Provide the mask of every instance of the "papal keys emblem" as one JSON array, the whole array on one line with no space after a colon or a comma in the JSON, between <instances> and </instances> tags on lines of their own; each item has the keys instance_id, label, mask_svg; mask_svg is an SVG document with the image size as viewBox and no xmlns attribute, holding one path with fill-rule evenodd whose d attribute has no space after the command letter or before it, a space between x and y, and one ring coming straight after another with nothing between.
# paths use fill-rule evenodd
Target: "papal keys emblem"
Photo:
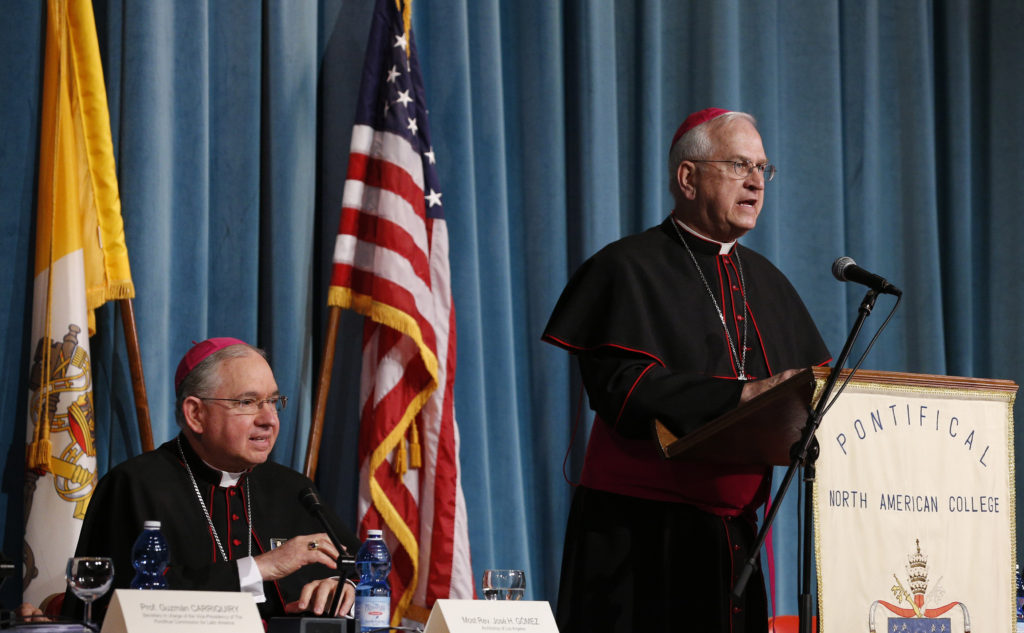
<instances>
[{"instance_id":1,"label":"papal keys emblem","mask_svg":"<svg viewBox=\"0 0 1024 633\"><path fill-rule=\"evenodd\" d=\"M26 455L27 467L32 475L41 476L48 471L53 473L55 493L63 500L75 504L74 518L83 519L96 480L95 465L89 459L95 457L95 432L90 361L87 351L77 341L82 328L70 323L67 333L60 342L40 338L36 347L29 378L30 396L29 409L34 430Z\"/></svg>"},{"instance_id":2,"label":"papal keys emblem","mask_svg":"<svg viewBox=\"0 0 1024 633\"><path fill-rule=\"evenodd\" d=\"M66 503L70 518L81 520L84 516L96 482L95 449L95 425L92 395L91 365L87 349L78 341L82 328L72 322L62 340L57 341L45 336L38 339L29 375L31 436L26 446L25 503L25 522L29 525L34 505L51 506L53 498ZM24 543L24 585L27 589L40 572L36 566L36 553L27 534ZM44 539L39 545L48 544Z\"/></svg>"},{"instance_id":3,"label":"papal keys emblem","mask_svg":"<svg viewBox=\"0 0 1024 633\"><path fill-rule=\"evenodd\" d=\"M895 583L891 588L896 604L883 600L877 600L872 603L869 610L869 629L871 633L880 633L877 624L881 617L887 617L887 622L884 631L888 633L953 633L951 617L941 617L959 606L963 617L963 633L971 632L970 619L967 606L961 602L955 601L938 607L930 608L925 607L925 599L928 588L927 556L922 553L919 538L916 542L916 552L907 556L907 586L893 573Z\"/></svg>"}]
</instances>

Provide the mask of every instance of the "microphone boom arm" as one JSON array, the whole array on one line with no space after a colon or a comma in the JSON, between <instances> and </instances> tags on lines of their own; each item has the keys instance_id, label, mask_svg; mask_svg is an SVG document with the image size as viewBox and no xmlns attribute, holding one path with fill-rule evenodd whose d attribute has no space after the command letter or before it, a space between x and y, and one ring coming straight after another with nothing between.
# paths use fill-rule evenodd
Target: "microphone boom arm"
<instances>
[{"instance_id":1,"label":"microphone boom arm","mask_svg":"<svg viewBox=\"0 0 1024 633\"><path fill-rule=\"evenodd\" d=\"M300 499L303 504L320 522L325 531L339 553L337 561L339 577L338 585L330 606L329 614L333 617L336 613L340 605L343 585L345 581L345 569L355 566L355 559L347 555L347 550L341 543L333 527L324 514L323 505L316 491L312 488L306 488L300 492Z\"/></svg>"}]
</instances>

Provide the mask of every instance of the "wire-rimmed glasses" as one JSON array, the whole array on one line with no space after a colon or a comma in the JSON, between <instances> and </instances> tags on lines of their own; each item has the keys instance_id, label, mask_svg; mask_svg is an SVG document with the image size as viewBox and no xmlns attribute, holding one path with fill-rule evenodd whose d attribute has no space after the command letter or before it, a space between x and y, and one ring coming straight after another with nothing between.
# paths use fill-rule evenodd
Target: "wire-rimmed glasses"
<instances>
[{"instance_id":1,"label":"wire-rimmed glasses","mask_svg":"<svg viewBox=\"0 0 1024 633\"><path fill-rule=\"evenodd\" d=\"M286 406L288 398L282 395L276 395L265 399L251 398L218 398L197 396L200 400L207 401L218 401L231 403L228 407L243 414L254 415L258 413L262 409L264 404L268 404L277 412L282 411Z\"/></svg>"},{"instance_id":2,"label":"wire-rimmed glasses","mask_svg":"<svg viewBox=\"0 0 1024 633\"><path fill-rule=\"evenodd\" d=\"M763 163L757 164L747 160L711 160L689 159L689 162L700 163L724 163L731 164L733 173L737 179L745 179L751 175L755 170L764 178L765 182L770 182L774 177L776 173L776 167L769 163Z\"/></svg>"}]
</instances>

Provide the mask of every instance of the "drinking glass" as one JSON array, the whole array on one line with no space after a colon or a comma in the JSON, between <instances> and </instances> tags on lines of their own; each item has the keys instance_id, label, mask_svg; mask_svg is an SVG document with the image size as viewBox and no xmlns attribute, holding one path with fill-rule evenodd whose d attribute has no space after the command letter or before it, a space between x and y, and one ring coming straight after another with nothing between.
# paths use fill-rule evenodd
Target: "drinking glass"
<instances>
[{"instance_id":1,"label":"drinking glass","mask_svg":"<svg viewBox=\"0 0 1024 633\"><path fill-rule=\"evenodd\" d=\"M484 571L482 582L483 598L489 600L521 600L525 591L525 572L521 570L505 569L488 569Z\"/></svg>"},{"instance_id":2,"label":"drinking glass","mask_svg":"<svg viewBox=\"0 0 1024 633\"><path fill-rule=\"evenodd\" d=\"M111 558L103 557L73 557L68 560L66 571L66 578L71 591L81 600L85 603L85 624L92 629L91 607L92 602L106 593L111 587L114 576L114 566Z\"/></svg>"}]
</instances>

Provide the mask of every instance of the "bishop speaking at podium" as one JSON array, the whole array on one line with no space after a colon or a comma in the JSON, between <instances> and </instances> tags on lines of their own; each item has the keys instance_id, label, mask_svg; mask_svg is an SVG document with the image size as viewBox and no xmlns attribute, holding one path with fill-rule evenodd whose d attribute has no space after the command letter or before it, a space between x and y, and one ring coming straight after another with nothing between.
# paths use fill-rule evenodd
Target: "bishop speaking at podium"
<instances>
[{"instance_id":1,"label":"bishop speaking at podium","mask_svg":"<svg viewBox=\"0 0 1024 633\"><path fill-rule=\"evenodd\" d=\"M669 154L669 184L676 206L661 224L608 245L584 263L570 279L549 320L542 339L575 354L595 417L579 485L575 490L567 528L557 606L557 620L561 633L587 633L649 631L764 632L767 628L766 594L759 570L738 603L730 600L731 587L754 543L757 531L756 512L769 495L769 467L755 464L712 464L662 459L651 430L656 418L680 437L788 378L797 369L829 363L830 355L802 301L785 276L764 257L736 241L755 226L776 168L768 161L754 118L748 114L709 108L688 116L672 139Z\"/></svg>"}]
</instances>

